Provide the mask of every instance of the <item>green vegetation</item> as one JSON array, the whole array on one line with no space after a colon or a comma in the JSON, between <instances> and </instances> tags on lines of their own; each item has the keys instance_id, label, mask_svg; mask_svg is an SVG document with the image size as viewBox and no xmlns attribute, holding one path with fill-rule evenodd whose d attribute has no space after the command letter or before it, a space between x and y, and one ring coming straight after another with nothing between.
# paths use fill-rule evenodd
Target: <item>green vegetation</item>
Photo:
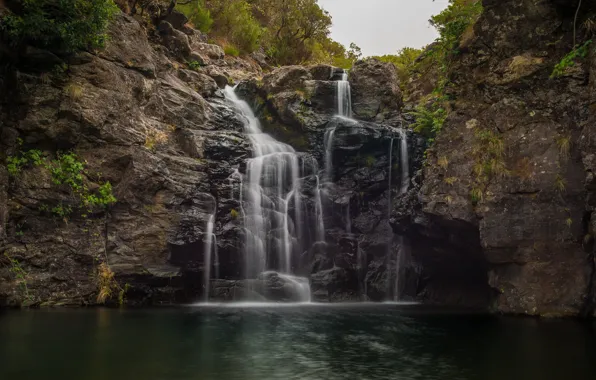
<instances>
[{"instance_id":1,"label":"green vegetation","mask_svg":"<svg viewBox=\"0 0 596 380\"><path fill-rule=\"evenodd\" d=\"M101 47L106 39L105 30L110 19L118 9L112 0L18 0L10 3L9 8L12 12L5 16L0 23L0 29L14 45L26 44L58 51L72 52L78 50Z\"/></svg>"},{"instance_id":2,"label":"green vegetation","mask_svg":"<svg viewBox=\"0 0 596 380\"><path fill-rule=\"evenodd\" d=\"M118 291L118 302L120 306L124 303L126 293L131 285L127 284L122 288L115 279L115 274L107 263L101 263L97 269L97 278L98 294L96 300L97 304L103 304L112 297L115 291Z\"/></svg>"},{"instance_id":3,"label":"green vegetation","mask_svg":"<svg viewBox=\"0 0 596 380\"><path fill-rule=\"evenodd\" d=\"M29 292L27 280L27 272L24 270L19 261L11 257L8 253L4 253L5 258L8 260L9 266L9 271L14 278L17 282L21 291L23 300L27 301L31 301L32 297Z\"/></svg>"},{"instance_id":4,"label":"green vegetation","mask_svg":"<svg viewBox=\"0 0 596 380\"><path fill-rule=\"evenodd\" d=\"M11 177L17 177L25 167L32 166L40 166L49 171L54 185L60 186L64 186L69 189L69 192L77 198L81 206L90 212L95 208L104 208L116 202L110 182L101 183L97 190L93 192L91 192L84 181L88 174L85 168L85 163L79 160L77 156L74 152L59 152L55 159L49 159L43 155L41 151L37 150L30 150L28 151L23 151L16 155L7 157L6 162L7 171ZM40 206L40 211L49 211L65 220L73 211L72 206L60 204L51 207L44 205Z\"/></svg>"},{"instance_id":5,"label":"green vegetation","mask_svg":"<svg viewBox=\"0 0 596 380\"><path fill-rule=\"evenodd\" d=\"M223 49L225 54L228 55L232 56L237 57L240 55L240 50L233 45L225 45Z\"/></svg>"},{"instance_id":6,"label":"green vegetation","mask_svg":"<svg viewBox=\"0 0 596 380\"><path fill-rule=\"evenodd\" d=\"M408 79L432 70L437 70L439 76L437 86L434 93L441 96L448 82L448 76L454 57L459 54L459 46L463 37L473 31L473 27L482 12L482 2L478 0L449 0L449 5L445 10L431 18L430 23L439 31L439 36L434 43L425 49L404 48L399 51L397 55L389 55L374 57L382 61L392 63L397 67L399 76L402 82Z\"/></svg>"},{"instance_id":7,"label":"green vegetation","mask_svg":"<svg viewBox=\"0 0 596 380\"><path fill-rule=\"evenodd\" d=\"M503 157L505 148L502 138L492 131L487 129L476 129L475 136L477 143L473 148L472 152L475 162L473 169L475 179L473 187L470 193L471 198L474 203L483 200L484 190L493 178L502 178L510 175L510 171L507 168Z\"/></svg>"},{"instance_id":8,"label":"green vegetation","mask_svg":"<svg viewBox=\"0 0 596 380\"><path fill-rule=\"evenodd\" d=\"M432 143L439 132L440 132L447 117L447 113L438 97L432 97L430 103L420 103L411 114L416 118L416 120L412 127L415 131L427 137L430 143Z\"/></svg>"},{"instance_id":9,"label":"green vegetation","mask_svg":"<svg viewBox=\"0 0 596 380\"><path fill-rule=\"evenodd\" d=\"M564 75L569 67L573 67L579 59L586 58L589 52L589 47L593 41L588 39L585 43L578 47L576 47L563 58L554 68L551 74L550 78L557 78Z\"/></svg>"},{"instance_id":10,"label":"green vegetation","mask_svg":"<svg viewBox=\"0 0 596 380\"><path fill-rule=\"evenodd\" d=\"M230 212L230 215L232 219L237 219L239 215L238 211L234 209L233 208Z\"/></svg>"},{"instance_id":11,"label":"green vegetation","mask_svg":"<svg viewBox=\"0 0 596 380\"><path fill-rule=\"evenodd\" d=\"M358 46L352 45L349 51L342 45L329 38L331 23L331 16L319 6L317 0L193 0L186 2L181 2L176 7L187 16L194 27L210 35L215 42L225 47L228 55L250 54L261 47L273 64L280 65L307 63L327 63L346 68L350 67L360 54Z\"/></svg>"},{"instance_id":12,"label":"green vegetation","mask_svg":"<svg viewBox=\"0 0 596 380\"><path fill-rule=\"evenodd\" d=\"M398 51L397 55L388 55L373 57L383 62L393 63L396 67L401 84L405 83L408 79L412 77L417 66L416 60L422 55L423 51L422 49L418 49L406 47Z\"/></svg>"},{"instance_id":13,"label":"green vegetation","mask_svg":"<svg viewBox=\"0 0 596 380\"><path fill-rule=\"evenodd\" d=\"M200 62L194 61L188 61L187 64L188 68L195 71L198 71L202 65Z\"/></svg>"}]
</instances>

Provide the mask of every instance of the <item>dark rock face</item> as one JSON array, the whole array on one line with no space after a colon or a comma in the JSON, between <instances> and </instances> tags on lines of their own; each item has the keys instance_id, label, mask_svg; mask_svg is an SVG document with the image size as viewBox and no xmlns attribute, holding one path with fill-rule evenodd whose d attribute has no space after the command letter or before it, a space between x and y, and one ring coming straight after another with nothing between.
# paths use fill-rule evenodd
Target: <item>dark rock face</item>
<instances>
[{"instance_id":1,"label":"dark rock face","mask_svg":"<svg viewBox=\"0 0 596 380\"><path fill-rule=\"evenodd\" d=\"M593 153L594 113L590 108L594 102L593 81L595 50L591 50L589 59L578 63L559 78L549 79L554 66L570 50L573 16L577 2L570 2L484 1L485 9L475 28L475 37L459 49L462 53L451 76L454 108L429 156L429 165L424 170L418 201L408 202L407 197L396 205L393 222L396 230L405 231L412 241L413 251L423 267L423 279L427 279L425 296L429 301L492 305L499 312L538 315L576 315L593 313L594 261L593 231L590 226L594 209ZM506 169L489 175L486 180L478 180L478 167L483 168L479 151L486 148L481 139L488 134L496 137L504 147L502 160Z\"/></svg>"},{"instance_id":2,"label":"dark rock face","mask_svg":"<svg viewBox=\"0 0 596 380\"><path fill-rule=\"evenodd\" d=\"M85 53L71 59L67 73L42 80L38 72L29 68L41 67L30 59L25 66L1 72L4 87L0 107L0 159L33 148L40 149L51 159L58 150L74 150L79 158L85 161L89 177L84 179L90 189L97 188L99 181L111 183L118 203L107 211L83 215L76 200L66 188L53 184L49 172L39 167L24 167L20 174L9 178L4 165L0 169L0 304L79 305L95 303L98 290L97 266L107 260L121 286L131 285L125 297L128 303L163 304L194 301L203 292L201 281L206 222L212 214L217 213L216 232L222 259L222 273L230 277L239 276L237 252L239 228L230 224L230 210L237 207L237 201L230 198L228 177L234 170L232 166L250 155L242 133L242 120L219 97L216 83L209 71L218 72L224 64L226 76L236 79L237 59L225 61L222 54L205 53L210 63L197 72L181 68L178 59L190 52L189 47L201 46L195 35L185 35L166 23L156 39L167 48L150 42L139 24L132 18L120 14L112 24L108 46L96 55ZM58 204L71 205L74 211L67 221L40 210ZM243 75L258 75L259 68L242 66ZM26 273L24 281L14 275L14 262ZM13 80L15 70L19 70L18 81Z\"/></svg>"}]
</instances>

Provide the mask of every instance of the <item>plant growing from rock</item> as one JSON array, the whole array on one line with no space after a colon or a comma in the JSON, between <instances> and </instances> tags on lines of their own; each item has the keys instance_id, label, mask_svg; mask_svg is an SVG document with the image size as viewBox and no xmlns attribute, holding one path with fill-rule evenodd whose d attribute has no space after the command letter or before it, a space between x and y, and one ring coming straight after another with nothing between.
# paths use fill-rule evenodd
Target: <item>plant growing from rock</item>
<instances>
[{"instance_id":1,"label":"plant growing from rock","mask_svg":"<svg viewBox=\"0 0 596 380\"><path fill-rule=\"evenodd\" d=\"M13 277L14 277L18 284L21 292L22 298L25 302L31 302L33 299L29 291L27 280L28 274L21 265L19 261L10 256L6 251L4 255L8 262L9 271Z\"/></svg>"},{"instance_id":2,"label":"plant growing from rock","mask_svg":"<svg viewBox=\"0 0 596 380\"><path fill-rule=\"evenodd\" d=\"M578 60L586 58L589 52L589 48L593 40L589 40L585 42L585 43L578 47L576 47L564 57L562 59L554 68L550 76L551 79L561 77L566 73L568 68L575 66Z\"/></svg>"},{"instance_id":3,"label":"plant growing from rock","mask_svg":"<svg viewBox=\"0 0 596 380\"><path fill-rule=\"evenodd\" d=\"M17 155L7 157L6 162L7 171L11 177L15 178L20 174L23 168L29 166L33 167L36 166L41 167L49 171L51 175L52 183L58 186L64 186L69 189L70 193L79 201L79 208L84 209L89 213L95 208L104 208L117 202L112 189L110 182L105 182L100 184L96 192L92 192L85 183L85 179L88 174L85 168L85 163L79 160L77 156L74 152L58 152L56 159L49 159L43 155L41 151L33 149L28 151L21 151ZM40 206L40 211L50 211L55 215L65 220L69 217L73 210L73 206L60 203L51 207L44 205Z\"/></svg>"},{"instance_id":4,"label":"plant growing from rock","mask_svg":"<svg viewBox=\"0 0 596 380\"><path fill-rule=\"evenodd\" d=\"M97 280L98 294L96 300L97 304L105 304L109 299L113 297L114 293L118 291L118 304L123 306L126 294L131 286L128 283L121 287L116 280L114 273L108 264L104 262L99 265L97 269Z\"/></svg>"},{"instance_id":5,"label":"plant growing from rock","mask_svg":"<svg viewBox=\"0 0 596 380\"><path fill-rule=\"evenodd\" d=\"M501 137L492 131L487 129L483 129L477 128L474 133L477 143L471 151L475 161L473 168L473 174L475 175L474 184L470 194L473 203L477 203L483 200L484 190L493 178L502 178L510 175L510 171L507 168L503 157L504 153L504 143Z\"/></svg>"}]
</instances>

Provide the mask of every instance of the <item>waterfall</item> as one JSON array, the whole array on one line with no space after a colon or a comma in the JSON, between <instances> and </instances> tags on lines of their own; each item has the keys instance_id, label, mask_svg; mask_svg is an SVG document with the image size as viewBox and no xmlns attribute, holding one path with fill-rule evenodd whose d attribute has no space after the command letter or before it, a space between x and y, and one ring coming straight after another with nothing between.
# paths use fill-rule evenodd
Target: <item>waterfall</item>
<instances>
[{"instance_id":1,"label":"waterfall","mask_svg":"<svg viewBox=\"0 0 596 380\"><path fill-rule=\"evenodd\" d=\"M348 74L344 71L341 75L341 80L336 81L337 113L336 117L338 117L352 121L351 88L348 79ZM332 127L326 130L324 137L325 161L325 177L328 182L333 182L333 165L332 161L333 153L333 142L336 129Z\"/></svg>"},{"instance_id":2,"label":"waterfall","mask_svg":"<svg viewBox=\"0 0 596 380\"><path fill-rule=\"evenodd\" d=\"M315 176L316 180L315 203L316 227L315 241L320 242L325 242L325 231L323 209L322 205L321 192L321 188L320 184L319 175Z\"/></svg>"},{"instance_id":3,"label":"waterfall","mask_svg":"<svg viewBox=\"0 0 596 380\"><path fill-rule=\"evenodd\" d=\"M345 71L342 75L341 80L336 81L337 95L337 109L338 115L350 118L352 117L351 94L351 89L350 84L348 80L348 75Z\"/></svg>"},{"instance_id":4,"label":"waterfall","mask_svg":"<svg viewBox=\"0 0 596 380\"><path fill-rule=\"evenodd\" d=\"M400 154L401 178L401 183L400 194L404 194L408 191L410 182L409 171L409 157L407 136L406 131L400 128L399 131L401 143L400 150Z\"/></svg>"},{"instance_id":5,"label":"waterfall","mask_svg":"<svg viewBox=\"0 0 596 380\"><path fill-rule=\"evenodd\" d=\"M204 301L208 302L209 298L210 288L211 272L212 256L215 256L216 268L218 268L219 264L217 256L217 253L213 254L214 232L213 234L215 219L215 214L211 214L209 218L207 224L205 232L206 238L204 241L203 255L204 255L203 281L204 293ZM218 277L218 272L215 276Z\"/></svg>"},{"instance_id":6,"label":"waterfall","mask_svg":"<svg viewBox=\"0 0 596 380\"><path fill-rule=\"evenodd\" d=\"M227 86L224 91L225 97L244 118L244 130L251 145L252 157L247 162L245 176L236 171L231 177L240 177L240 192L239 197L244 225L245 237L244 246L245 278L254 279L271 268L284 273L283 278L295 285L300 293L300 300L310 300L310 288L307 280L289 275L293 272L293 254L301 254L303 224L309 215L304 215L301 197L301 183L305 168L305 164L298 153L289 145L278 141L262 131L260 123L247 103L239 98L232 87Z\"/></svg>"},{"instance_id":7,"label":"waterfall","mask_svg":"<svg viewBox=\"0 0 596 380\"><path fill-rule=\"evenodd\" d=\"M335 132L335 127L327 129L324 136L325 161L325 177L328 182L333 182L333 165L332 161L333 155L333 140Z\"/></svg>"},{"instance_id":8,"label":"waterfall","mask_svg":"<svg viewBox=\"0 0 596 380\"><path fill-rule=\"evenodd\" d=\"M409 157L407 137L406 131L400 128L398 131L400 139L400 166L401 172L400 191L400 195L404 194L408 191L410 182L409 169ZM405 249L403 236L397 236L396 239L397 250L395 260L395 277L392 291L393 295L393 301L398 301L400 293L400 273ZM393 146L394 138L391 139L389 154L389 186L388 205L387 218L390 219L392 208L392 193L391 189L392 179L392 170ZM388 247L388 258L391 249L392 243Z\"/></svg>"},{"instance_id":9,"label":"waterfall","mask_svg":"<svg viewBox=\"0 0 596 380\"><path fill-rule=\"evenodd\" d=\"M388 206L387 217L389 221L390 216L392 203L391 204L392 192L392 173L393 169L392 166L393 150L393 146L394 140L395 139L391 138L389 151L388 155L389 155L388 179Z\"/></svg>"}]
</instances>

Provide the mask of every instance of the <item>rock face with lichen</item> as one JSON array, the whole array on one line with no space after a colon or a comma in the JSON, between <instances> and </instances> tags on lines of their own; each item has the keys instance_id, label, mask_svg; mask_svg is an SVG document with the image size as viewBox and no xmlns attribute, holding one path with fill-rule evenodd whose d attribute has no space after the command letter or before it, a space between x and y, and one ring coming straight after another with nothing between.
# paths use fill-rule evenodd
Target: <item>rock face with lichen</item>
<instances>
[{"instance_id":1,"label":"rock face with lichen","mask_svg":"<svg viewBox=\"0 0 596 380\"><path fill-rule=\"evenodd\" d=\"M550 78L553 68L570 49L573 43L573 18L578 1L550 1L510 0L506 1L484 1L484 11L474 30L475 36L463 47L452 71L450 92L452 111L429 154L428 163L423 172L424 179L416 200L409 203L404 199L395 210L394 227L410 236L415 254L423 267L427 281L423 297L430 301L469 304L490 305L498 312L537 315L589 315L594 309L595 264L594 259L594 151L594 94L596 49L593 44L588 57L569 68L560 77ZM578 38L588 38L585 31L578 31Z\"/></svg>"}]
</instances>

